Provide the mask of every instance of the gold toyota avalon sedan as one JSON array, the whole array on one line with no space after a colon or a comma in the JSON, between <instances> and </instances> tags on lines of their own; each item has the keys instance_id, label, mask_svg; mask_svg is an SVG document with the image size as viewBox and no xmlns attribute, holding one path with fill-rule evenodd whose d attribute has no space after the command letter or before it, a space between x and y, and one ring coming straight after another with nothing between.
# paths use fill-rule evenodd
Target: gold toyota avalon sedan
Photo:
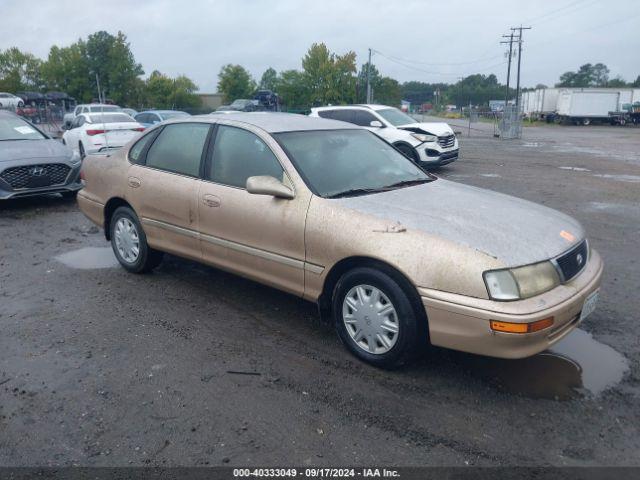
<instances>
[{"instance_id":1,"label":"gold toyota avalon sedan","mask_svg":"<svg viewBox=\"0 0 640 480\"><path fill-rule=\"evenodd\" d=\"M85 186L77 198L84 215L103 228L122 267L137 274L155 268L165 251L223 269L318 303L322 317L331 318L342 341L353 354L375 366L390 367L401 365L430 344L473 353L506 358L527 357L548 348L577 326L595 308L603 267L599 254L590 247L581 224L560 212L517 198L441 179L422 171L406 157L372 132L343 122L284 113L238 113L233 115L191 117L157 125L115 153L87 156L81 170Z\"/></svg>"}]
</instances>

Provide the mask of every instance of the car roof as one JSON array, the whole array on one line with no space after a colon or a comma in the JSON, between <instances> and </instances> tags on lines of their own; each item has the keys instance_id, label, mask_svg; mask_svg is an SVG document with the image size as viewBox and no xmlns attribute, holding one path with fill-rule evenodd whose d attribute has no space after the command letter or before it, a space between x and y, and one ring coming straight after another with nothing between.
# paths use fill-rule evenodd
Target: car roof
<instances>
[{"instance_id":1,"label":"car roof","mask_svg":"<svg viewBox=\"0 0 640 480\"><path fill-rule=\"evenodd\" d=\"M197 119L208 119L213 123L224 121L240 122L257 127L267 132L272 133L299 131L324 130L349 129L358 129L358 127L348 123L339 121L314 117L298 114L278 112L238 112L231 116L213 115L209 114L200 116L183 118L168 121L172 123L187 122Z\"/></svg>"},{"instance_id":2,"label":"car roof","mask_svg":"<svg viewBox=\"0 0 640 480\"><path fill-rule=\"evenodd\" d=\"M341 109L347 109L356 108L372 110L377 111L375 110L380 110L392 108L397 108L395 107L378 104L352 104L350 105L341 105L318 107L312 108L313 111L319 111Z\"/></svg>"},{"instance_id":3,"label":"car roof","mask_svg":"<svg viewBox=\"0 0 640 480\"><path fill-rule=\"evenodd\" d=\"M187 113L182 111L176 110L146 110L138 113L138 114L147 113L154 113L158 114L167 113L184 113L186 114Z\"/></svg>"}]
</instances>

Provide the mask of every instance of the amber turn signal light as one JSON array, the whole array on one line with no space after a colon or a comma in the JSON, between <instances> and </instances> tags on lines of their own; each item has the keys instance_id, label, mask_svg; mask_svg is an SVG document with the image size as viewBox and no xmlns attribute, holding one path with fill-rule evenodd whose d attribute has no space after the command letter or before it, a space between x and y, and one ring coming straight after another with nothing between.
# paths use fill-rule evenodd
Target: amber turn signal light
<instances>
[{"instance_id":1,"label":"amber turn signal light","mask_svg":"<svg viewBox=\"0 0 640 480\"><path fill-rule=\"evenodd\" d=\"M547 328L553 325L554 321L554 317L550 317L531 323L516 323L496 321L490 321L490 328L494 331L512 333L533 333Z\"/></svg>"}]
</instances>

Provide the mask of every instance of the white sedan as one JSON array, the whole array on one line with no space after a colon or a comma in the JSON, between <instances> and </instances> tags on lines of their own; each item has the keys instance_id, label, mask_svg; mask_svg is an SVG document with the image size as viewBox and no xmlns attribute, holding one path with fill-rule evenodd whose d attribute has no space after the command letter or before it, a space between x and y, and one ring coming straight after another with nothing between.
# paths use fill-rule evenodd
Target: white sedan
<instances>
[{"instance_id":1,"label":"white sedan","mask_svg":"<svg viewBox=\"0 0 640 480\"><path fill-rule=\"evenodd\" d=\"M24 106L24 102L23 99L17 96L10 93L4 92L0 92L0 108L12 110Z\"/></svg>"},{"instance_id":2,"label":"white sedan","mask_svg":"<svg viewBox=\"0 0 640 480\"><path fill-rule=\"evenodd\" d=\"M82 159L89 154L123 146L139 132L144 131L144 127L127 114L119 112L111 113L84 113L77 116L63 135L62 139L63 143L79 153Z\"/></svg>"}]
</instances>

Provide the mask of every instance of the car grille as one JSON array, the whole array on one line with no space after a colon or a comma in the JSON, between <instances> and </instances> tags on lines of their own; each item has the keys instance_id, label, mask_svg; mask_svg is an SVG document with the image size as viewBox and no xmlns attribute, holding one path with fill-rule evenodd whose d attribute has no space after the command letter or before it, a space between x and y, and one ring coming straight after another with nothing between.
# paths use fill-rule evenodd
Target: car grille
<instances>
[{"instance_id":1,"label":"car grille","mask_svg":"<svg viewBox=\"0 0 640 480\"><path fill-rule=\"evenodd\" d=\"M449 135L445 136L439 136L438 139L438 143L441 147L446 148L452 147L454 145L455 141L455 135Z\"/></svg>"},{"instance_id":2,"label":"car grille","mask_svg":"<svg viewBox=\"0 0 640 480\"><path fill-rule=\"evenodd\" d=\"M38 179L37 188L64 184L69 174L70 166L63 164L39 164L37 165L31 165L8 168L1 173L0 177L10 185L15 190L29 188L33 185L34 179Z\"/></svg>"},{"instance_id":3,"label":"car grille","mask_svg":"<svg viewBox=\"0 0 640 480\"><path fill-rule=\"evenodd\" d=\"M562 255L555 260L562 274L564 282L571 281L586 265L588 257L588 248L587 241L585 240L566 253Z\"/></svg>"}]
</instances>

